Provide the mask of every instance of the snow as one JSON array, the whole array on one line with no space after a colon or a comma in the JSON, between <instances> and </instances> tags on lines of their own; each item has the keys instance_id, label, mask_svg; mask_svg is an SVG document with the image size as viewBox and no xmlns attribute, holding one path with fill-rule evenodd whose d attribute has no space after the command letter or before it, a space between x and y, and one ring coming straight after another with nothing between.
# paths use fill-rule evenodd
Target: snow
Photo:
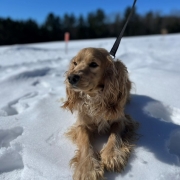
<instances>
[{"instance_id":1,"label":"snow","mask_svg":"<svg viewBox=\"0 0 180 180\"><path fill-rule=\"evenodd\" d=\"M68 140L64 137L64 133L75 121L75 115L60 108L65 97L65 93L64 74L72 57L76 55L79 50L85 47L101 47L110 50L114 42L114 38L107 39L72 41L68 44L68 54L64 52L65 46L64 42L41 43L24 45L4 46L0 47L0 156L0 180L72 180L72 170L69 166L69 160L73 157L76 147ZM119 173L105 172L105 178L112 180L128 179L137 180L141 179L152 180L165 180L169 179L180 180L180 94L180 34L175 34L171 35L164 35L124 38L117 53L117 58L121 59L126 65L129 71L130 79L134 82L133 86L131 102L126 108L126 112L141 124L138 132L141 136L124 172L120 174ZM96 144L104 145L105 139L98 139Z\"/></svg>"}]
</instances>

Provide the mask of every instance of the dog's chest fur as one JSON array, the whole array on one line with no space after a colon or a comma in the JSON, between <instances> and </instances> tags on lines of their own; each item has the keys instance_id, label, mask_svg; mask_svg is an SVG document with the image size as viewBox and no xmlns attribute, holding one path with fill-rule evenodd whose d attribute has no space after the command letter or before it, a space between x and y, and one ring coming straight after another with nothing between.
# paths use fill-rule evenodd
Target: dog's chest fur
<instances>
[{"instance_id":1,"label":"dog's chest fur","mask_svg":"<svg viewBox=\"0 0 180 180\"><path fill-rule=\"evenodd\" d=\"M88 115L90 117L91 121L91 123L97 126L99 132L104 132L109 130L110 126L110 124L108 120L104 120L103 115L103 113L101 113L102 101L102 100L101 96L97 95L93 97L90 96L83 93L80 93L80 96L81 100L79 106L79 111L84 113Z\"/></svg>"}]
</instances>

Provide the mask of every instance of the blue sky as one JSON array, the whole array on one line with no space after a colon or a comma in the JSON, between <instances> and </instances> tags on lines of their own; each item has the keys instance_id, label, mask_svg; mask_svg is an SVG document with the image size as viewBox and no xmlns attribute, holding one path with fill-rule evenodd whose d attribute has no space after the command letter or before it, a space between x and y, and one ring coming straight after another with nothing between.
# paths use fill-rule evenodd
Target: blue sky
<instances>
[{"instance_id":1,"label":"blue sky","mask_svg":"<svg viewBox=\"0 0 180 180\"><path fill-rule=\"evenodd\" d=\"M66 13L70 14L72 13L77 16L81 15L79 14L85 15L90 12L97 10L99 8L103 9L107 15L112 13L117 12L123 13L125 8L132 5L133 0L0 0L0 17L11 17L12 19L25 20L31 18L35 20L40 23L44 21L48 13L53 12L54 14L62 16ZM137 5L136 5L138 13L143 14L151 10L156 12L160 12L163 14L168 14L172 12L172 10L180 10L180 0L137 0Z\"/></svg>"}]
</instances>

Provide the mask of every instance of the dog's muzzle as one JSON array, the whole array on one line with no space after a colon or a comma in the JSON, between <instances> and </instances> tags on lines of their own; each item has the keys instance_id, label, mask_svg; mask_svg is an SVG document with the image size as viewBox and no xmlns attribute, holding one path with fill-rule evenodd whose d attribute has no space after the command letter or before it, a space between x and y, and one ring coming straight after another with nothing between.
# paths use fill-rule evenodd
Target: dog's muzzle
<instances>
[{"instance_id":1,"label":"dog's muzzle","mask_svg":"<svg viewBox=\"0 0 180 180\"><path fill-rule=\"evenodd\" d=\"M71 85L76 85L80 79L80 76L75 74L70 75L68 76L68 80Z\"/></svg>"}]
</instances>

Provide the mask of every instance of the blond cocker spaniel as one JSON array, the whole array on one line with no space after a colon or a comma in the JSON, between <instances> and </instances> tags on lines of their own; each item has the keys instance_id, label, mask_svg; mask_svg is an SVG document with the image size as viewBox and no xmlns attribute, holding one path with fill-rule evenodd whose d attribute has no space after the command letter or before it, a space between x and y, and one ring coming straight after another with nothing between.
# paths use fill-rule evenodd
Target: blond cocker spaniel
<instances>
[{"instance_id":1,"label":"blond cocker spaniel","mask_svg":"<svg viewBox=\"0 0 180 180\"><path fill-rule=\"evenodd\" d=\"M73 180L96 180L103 179L104 169L111 171L121 172L127 163L128 159L133 148L136 135L135 131L137 127L137 123L124 113L125 105L129 99L131 86L131 82L128 77L127 67L120 61L114 61L106 50L101 48L84 48L71 61L69 69L66 74L66 88L67 98L62 107L68 109L72 112L77 111L77 120L67 133L67 136L77 145L78 149L70 163L74 168ZM93 138L93 134L97 131L100 133L109 133L109 137L107 143L99 153L95 149L92 144Z\"/></svg>"}]
</instances>

